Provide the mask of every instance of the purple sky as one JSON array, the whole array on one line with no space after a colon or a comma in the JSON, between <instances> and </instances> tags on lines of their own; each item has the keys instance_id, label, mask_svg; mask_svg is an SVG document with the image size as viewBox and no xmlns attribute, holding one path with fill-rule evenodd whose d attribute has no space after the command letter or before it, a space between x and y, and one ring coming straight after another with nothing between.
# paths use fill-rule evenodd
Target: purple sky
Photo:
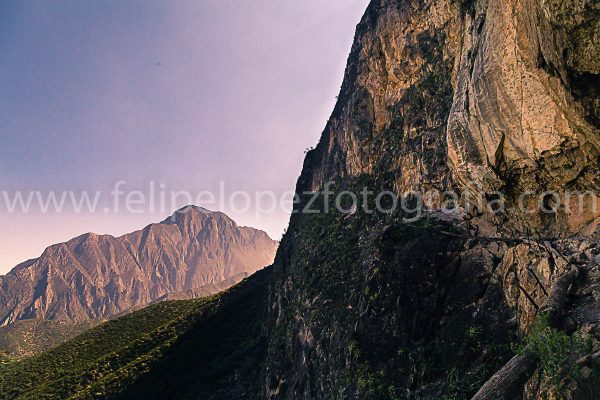
<instances>
[{"instance_id":1,"label":"purple sky","mask_svg":"<svg viewBox=\"0 0 600 400\"><path fill-rule=\"evenodd\" d=\"M227 194L238 189L250 192L272 190L278 195L293 189L302 165L305 148L315 145L335 102L356 26L369 0L216 0L174 1L152 0L56 1L12 0L0 4L0 190L12 197L18 191L40 191L45 197L49 191L102 191L102 206L111 203L110 192L117 181L124 180L123 191L148 190L150 181L166 184L166 191L219 191L219 182L225 182ZM163 219L172 209L137 213L109 211L77 214L72 211L44 213L34 207L31 212L10 212L0 195L0 273L5 273L20 261L39 256L46 246L89 231L119 235ZM241 224L264 229L277 240L288 223L288 212L281 210L257 217L256 210L235 213L227 204L222 209ZM211 204L200 204L212 209L221 208Z\"/></svg>"}]
</instances>

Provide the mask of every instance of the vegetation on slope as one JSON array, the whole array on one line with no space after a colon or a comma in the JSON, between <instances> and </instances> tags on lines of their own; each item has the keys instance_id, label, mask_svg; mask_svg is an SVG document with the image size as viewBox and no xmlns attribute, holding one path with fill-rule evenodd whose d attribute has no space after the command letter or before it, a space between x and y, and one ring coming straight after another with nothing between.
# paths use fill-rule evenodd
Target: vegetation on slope
<instances>
[{"instance_id":1,"label":"vegetation on slope","mask_svg":"<svg viewBox=\"0 0 600 400\"><path fill-rule=\"evenodd\" d=\"M12 358L21 358L31 356L49 349L78 335L87 330L95 324L92 322L81 322L59 321L39 320L34 319L18 321L0 328L0 352Z\"/></svg>"},{"instance_id":2,"label":"vegetation on slope","mask_svg":"<svg viewBox=\"0 0 600 400\"><path fill-rule=\"evenodd\" d=\"M194 391L187 386L198 385L197 393L205 389L204 383L211 382L213 387L233 373L232 366L254 356L260 341L256 331L260 326L246 324L261 320L254 314L262 311L262 304L256 296L261 296L268 272L264 271L224 293L207 299L160 303L97 327L42 354L20 361L0 365L0 399L105 399L122 398L131 399L147 390L143 398L165 398L160 388L167 388L169 394L177 393L168 385L176 384L180 389L188 393ZM145 382L138 387L136 381ZM254 366L251 359L248 364Z\"/></svg>"},{"instance_id":3,"label":"vegetation on slope","mask_svg":"<svg viewBox=\"0 0 600 400\"><path fill-rule=\"evenodd\" d=\"M585 335L581 330L569 336L564 331L551 327L550 316L542 313L532 324L528 334L524 339L523 343L515 347L520 354L533 353L540 362L535 376L528 385L529 398L557 398L590 399L600 398L600 370L581 365L585 363L588 354L593 354L593 339L589 334Z\"/></svg>"},{"instance_id":4,"label":"vegetation on slope","mask_svg":"<svg viewBox=\"0 0 600 400\"><path fill-rule=\"evenodd\" d=\"M466 265L457 255L464 247L464 241L441 233L454 229L451 225L435 219L424 217L417 221L407 222L403 213L383 214L367 214L360 203L356 213L350 216L334 212L294 216L289 230L282 242L276 265L272 297L278 301L272 312L271 328L267 363L271 372L266 376L268 389L285 393L292 398L379 399L455 399L470 398L487 378L512 356L508 331L501 322L507 320L496 286L485 282L472 291L473 269L483 268L479 265ZM336 191L360 192L358 188L375 186L368 176L342 183ZM483 310L494 308L499 322L489 321L487 312L475 313L469 305L478 302ZM322 209L323 204L317 201L312 209Z\"/></svg>"}]
</instances>

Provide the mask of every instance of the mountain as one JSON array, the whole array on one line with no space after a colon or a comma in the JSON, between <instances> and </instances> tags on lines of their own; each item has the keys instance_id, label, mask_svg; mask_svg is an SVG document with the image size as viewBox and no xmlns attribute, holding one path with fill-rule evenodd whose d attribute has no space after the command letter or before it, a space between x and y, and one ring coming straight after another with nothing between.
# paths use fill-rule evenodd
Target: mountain
<instances>
[{"instance_id":1,"label":"mountain","mask_svg":"<svg viewBox=\"0 0 600 400\"><path fill-rule=\"evenodd\" d=\"M0 324L5 325L19 320L32 319L82 321L110 317L148 304L172 293L200 291L212 294L208 286L223 288L240 281L247 274L253 273L272 262L277 245L266 233L252 228L240 227L223 213L213 212L197 207L188 207L178 211L161 223L149 225L142 230L118 237L88 233L66 242L48 247L40 258L20 264L5 276L0 277Z\"/></svg>"},{"instance_id":2,"label":"mountain","mask_svg":"<svg viewBox=\"0 0 600 400\"><path fill-rule=\"evenodd\" d=\"M35 394L43 393L48 381L65 388L86 387L76 398L188 398L295 400L300 399L422 400L435 399L600 399L600 210L593 205L600 192L600 59L600 9L594 0L372 0L358 25L338 101L316 148L307 154L296 190L301 199L278 249L273 266L261 272L262 284L251 278L236 286L241 304L255 312L244 317L223 308L213 313L205 331L192 334L167 353L154 352L150 361L141 354L134 367L102 375L103 370L70 368L63 379L54 379L26 360L10 365L0 391L7 399L18 398L28 384ZM330 188L350 214L338 211L322 197L302 194ZM407 209L393 208L391 197L361 196L364 192L406 194ZM220 347L225 340L251 344L252 351L240 353ZM144 340L157 339L150 347L171 345L170 339L149 334ZM110 356L127 360L139 353L123 348ZM420 217L413 207L419 200L416 192L423 194L425 209ZM238 332L256 332L259 344L238 337ZM207 379L208 369L198 360L210 361L218 374ZM459 206L451 216L444 212L449 198ZM242 326L226 331L234 314ZM63 358L49 351L46 364ZM323 212L301 213L306 206ZM192 314L198 319L205 315L200 309ZM566 197L575 190L587 195ZM369 212L379 206L390 212ZM207 357L204 349L218 348ZM354 205L348 191L357 194Z\"/></svg>"}]
</instances>

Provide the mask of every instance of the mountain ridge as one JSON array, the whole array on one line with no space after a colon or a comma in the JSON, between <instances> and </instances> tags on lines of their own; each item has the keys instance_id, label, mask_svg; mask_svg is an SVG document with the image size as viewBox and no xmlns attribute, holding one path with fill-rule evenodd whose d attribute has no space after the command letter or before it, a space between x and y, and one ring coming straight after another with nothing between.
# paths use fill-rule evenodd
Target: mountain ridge
<instances>
[{"instance_id":1,"label":"mountain ridge","mask_svg":"<svg viewBox=\"0 0 600 400\"><path fill-rule=\"evenodd\" d=\"M148 225L142 229L118 237L86 233L67 241L47 247L39 258L26 261L18 265L6 275L0 277L0 325L23 319L45 319L82 320L109 317L132 307L148 304L162 296L175 292L183 292L226 281L236 275L252 273L271 263L277 244L265 232L249 227L241 227L223 213L210 211L200 207L189 206L177 211L171 216L158 223Z\"/></svg>"}]
</instances>

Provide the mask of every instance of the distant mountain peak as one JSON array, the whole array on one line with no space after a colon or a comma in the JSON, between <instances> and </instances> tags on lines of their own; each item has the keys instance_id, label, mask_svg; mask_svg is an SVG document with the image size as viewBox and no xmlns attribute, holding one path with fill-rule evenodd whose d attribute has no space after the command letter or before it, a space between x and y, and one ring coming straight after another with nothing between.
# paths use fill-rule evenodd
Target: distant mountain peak
<instances>
[{"instance_id":1,"label":"distant mountain peak","mask_svg":"<svg viewBox=\"0 0 600 400\"><path fill-rule=\"evenodd\" d=\"M220 213L220 212L209 210L203 207L194 205L187 205L175 211L172 215L172 216L179 215L184 214L182 215L193 214L216 214Z\"/></svg>"},{"instance_id":2,"label":"distant mountain peak","mask_svg":"<svg viewBox=\"0 0 600 400\"><path fill-rule=\"evenodd\" d=\"M235 223L232 219L222 212L209 210L205 208L198 206L192 205L188 205L177 210L172 214L160 223L168 224L177 223L192 220L203 219L208 217L221 218Z\"/></svg>"},{"instance_id":3,"label":"distant mountain peak","mask_svg":"<svg viewBox=\"0 0 600 400\"><path fill-rule=\"evenodd\" d=\"M87 233L65 242L48 247L39 258L21 263L2 279L0 290L0 325L29 318L76 320L85 320L111 316L132 308L148 304L170 293L191 292L199 288L223 282L241 274L250 274L272 263L278 243L274 241L263 231L239 226L225 214L196 206L188 206L176 211L172 216L157 224L152 224L141 230L117 237Z\"/></svg>"}]
</instances>

